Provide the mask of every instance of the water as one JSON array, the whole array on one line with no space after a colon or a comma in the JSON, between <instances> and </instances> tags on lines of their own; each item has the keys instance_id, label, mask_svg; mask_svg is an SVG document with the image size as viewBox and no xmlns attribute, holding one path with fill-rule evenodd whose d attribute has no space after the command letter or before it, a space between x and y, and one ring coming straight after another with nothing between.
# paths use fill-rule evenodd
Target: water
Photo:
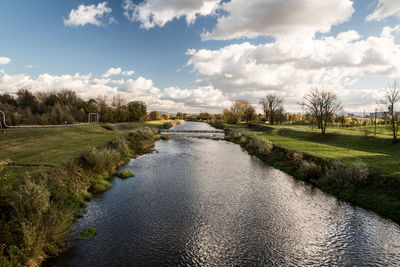
<instances>
[{"instance_id":1,"label":"water","mask_svg":"<svg viewBox=\"0 0 400 267\"><path fill-rule=\"evenodd\" d=\"M113 188L90 202L83 217L76 225L76 234L86 227L95 227L99 233L93 238L88 240L75 240L72 249L48 264L59 266L166 266L170 265L191 266L319 266L323 265L400 266L400 226L373 213L340 201L267 165L244 151L237 145L223 141L175 137L170 140L157 142L156 149L160 152L142 156L133 160L124 167L135 173L136 177L125 180L115 178ZM189 123L176 127L203 128L210 126L200 123Z\"/></svg>"}]
</instances>

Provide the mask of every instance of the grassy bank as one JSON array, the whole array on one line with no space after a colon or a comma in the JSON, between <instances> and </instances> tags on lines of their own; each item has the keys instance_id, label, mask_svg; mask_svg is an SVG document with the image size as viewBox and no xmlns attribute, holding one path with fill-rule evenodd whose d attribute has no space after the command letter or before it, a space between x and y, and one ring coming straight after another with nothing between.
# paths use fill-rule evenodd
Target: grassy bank
<instances>
[{"instance_id":1,"label":"grassy bank","mask_svg":"<svg viewBox=\"0 0 400 267\"><path fill-rule=\"evenodd\" d=\"M400 223L400 168L399 164L400 156L399 146L391 144L390 139L377 137L366 137L358 135L335 134L331 133L324 136L314 131L275 127L262 131L241 127L242 132L233 129L236 137L231 136L230 140L239 144L271 165L293 175L297 178L310 181L320 188L345 200L363 207L377 212ZM260 151L260 147L269 146L259 141L253 140L264 140L270 143L271 147Z\"/></svg>"},{"instance_id":2,"label":"grassy bank","mask_svg":"<svg viewBox=\"0 0 400 267\"><path fill-rule=\"evenodd\" d=\"M68 243L68 234L74 221L79 215L82 209L93 194L103 192L111 187L109 180L119 167L132 157L149 151L159 137L154 130L147 128L138 131L120 130L108 130L98 125L61 129L47 129L22 132L7 133L0 136L0 178L1 182L0 193L0 266L35 266L41 263L46 257L57 254L65 249ZM128 128L146 125L151 125L157 128L161 127L165 121L159 121L148 123L134 123ZM17 164L12 166L4 159L8 159Z\"/></svg>"}]
</instances>

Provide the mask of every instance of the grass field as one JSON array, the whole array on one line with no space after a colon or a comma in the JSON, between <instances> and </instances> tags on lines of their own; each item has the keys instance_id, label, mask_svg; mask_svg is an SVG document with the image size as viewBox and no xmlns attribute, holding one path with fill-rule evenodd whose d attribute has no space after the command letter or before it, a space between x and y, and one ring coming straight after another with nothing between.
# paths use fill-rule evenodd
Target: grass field
<instances>
[{"instance_id":1,"label":"grass field","mask_svg":"<svg viewBox=\"0 0 400 267\"><path fill-rule=\"evenodd\" d=\"M329 133L324 136L318 132L307 129L301 130L288 128L274 127L274 130L263 132L251 132L247 134L256 134L265 137L277 145L290 150L306 153L315 156L326 159L340 159L345 163L351 163L361 158L368 166L371 171L375 171L384 174L391 174L400 175L400 145L395 145L391 144L390 139L386 138L371 136L366 137L359 135L340 133Z\"/></svg>"},{"instance_id":2,"label":"grass field","mask_svg":"<svg viewBox=\"0 0 400 267\"><path fill-rule=\"evenodd\" d=\"M9 159L17 163L32 164L43 164L54 165L59 167L63 167L72 159L76 158L89 147L96 147L104 145L113 139L120 136L125 135L129 132L128 130L114 131L107 130L99 125L91 125L89 126L80 126L68 128L60 128L38 129L0 134L0 159ZM24 173L28 171L31 173L36 173L47 168L39 167L10 167L9 169L15 173ZM161 128L165 121L158 121L136 122L128 123L135 127L140 127L145 126Z\"/></svg>"}]
</instances>

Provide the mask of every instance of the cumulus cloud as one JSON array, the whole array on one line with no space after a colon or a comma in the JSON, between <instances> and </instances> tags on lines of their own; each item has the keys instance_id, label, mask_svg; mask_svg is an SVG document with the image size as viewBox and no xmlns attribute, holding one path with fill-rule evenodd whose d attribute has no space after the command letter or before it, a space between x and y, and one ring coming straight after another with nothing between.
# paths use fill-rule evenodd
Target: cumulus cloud
<instances>
[{"instance_id":1,"label":"cumulus cloud","mask_svg":"<svg viewBox=\"0 0 400 267\"><path fill-rule=\"evenodd\" d=\"M166 1L156 0L146 0L139 4L135 4L130 0L124 0L122 5L124 10L124 15L132 22L140 22L142 28L149 29L157 26L162 27L167 23L175 19L185 17L188 25L193 24L197 16L204 16L212 14L218 7L220 0L170 0Z\"/></svg>"},{"instance_id":2,"label":"cumulus cloud","mask_svg":"<svg viewBox=\"0 0 400 267\"><path fill-rule=\"evenodd\" d=\"M392 0L379 0L378 4L376 8L373 13L367 16L366 19L368 21L372 21L376 20L379 21L387 17L392 16L400 16L400 1Z\"/></svg>"},{"instance_id":3,"label":"cumulus cloud","mask_svg":"<svg viewBox=\"0 0 400 267\"><path fill-rule=\"evenodd\" d=\"M68 19L64 19L64 26L83 26L87 24L92 24L98 26L106 24L116 23L116 21L110 14L112 10L111 8L107 6L107 2L103 2L96 5L92 4L87 6L82 4L76 9L71 9Z\"/></svg>"},{"instance_id":4,"label":"cumulus cloud","mask_svg":"<svg viewBox=\"0 0 400 267\"><path fill-rule=\"evenodd\" d=\"M122 74L124 76L130 76L134 74L136 72L133 70L126 70L128 71L123 71Z\"/></svg>"},{"instance_id":5,"label":"cumulus cloud","mask_svg":"<svg viewBox=\"0 0 400 267\"><path fill-rule=\"evenodd\" d=\"M163 90L156 87L152 80L141 77L134 79L124 79L114 80L108 77L96 78L90 74L84 75L77 73L73 75L53 75L45 73L38 76L36 78L25 74L17 74L9 75L0 69L0 92L5 93L15 93L22 88L29 88L34 92L51 92L55 90L68 89L72 89L85 99L94 98L99 95L107 95L110 99L114 96L119 95L130 101L140 100L145 102L148 106L150 110L157 110L171 112L193 112L208 111L212 110L216 112L220 111L222 105L228 106L230 103L222 92L210 86L191 89L167 88Z\"/></svg>"},{"instance_id":6,"label":"cumulus cloud","mask_svg":"<svg viewBox=\"0 0 400 267\"><path fill-rule=\"evenodd\" d=\"M278 39L274 42L260 45L254 45L247 42L231 45L215 50L202 49L198 50L188 50L189 59L187 63L200 77L198 84L209 83L220 89L229 99L242 98L249 98L253 103L257 103L258 97L267 91L276 91L283 94L295 104L298 97L311 88L321 86L341 92L342 88L349 88L362 77L377 76L382 76L394 78L400 76L400 45L395 43L395 34L400 31L400 25L393 28L385 27L380 36L371 36L363 40L356 30L341 33L335 36L297 40L289 38Z\"/></svg>"},{"instance_id":7,"label":"cumulus cloud","mask_svg":"<svg viewBox=\"0 0 400 267\"><path fill-rule=\"evenodd\" d=\"M102 76L102 77L107 78L111 76L120 74L122 71L122 69L120 68L111 68L107 70Z\"/></svg>"},{"instance_id":8,"label":"cumulus cloud","mask_svg":"<svg viewBox=\"0 0 400 267\"><path fill-rule=\"evenodd\" d=\"M0 65L6 65L11 62L11 59L7 57L0 57Z\"/></svg>"},{"instance_id":9,"label":"cumulus cloud","mask_svg":"<svg viewBox=\"0 0 400 267\"><path fill-rule=\"evenodd\" d=\"M226 15L219 17L216 27L210 32L206 32L202 34L202 40L208 40L212 39L219 40L226 40L246 37L249 38L254 38L258 36L273 36L277 37L290 35L305 36L307 37L312 36L317 32L324 33L330 32L331 26L339 24L350 19L354 11L351 0L279 0L232 0L223 4L221 8Z\"/></svg>"}]
</instances>

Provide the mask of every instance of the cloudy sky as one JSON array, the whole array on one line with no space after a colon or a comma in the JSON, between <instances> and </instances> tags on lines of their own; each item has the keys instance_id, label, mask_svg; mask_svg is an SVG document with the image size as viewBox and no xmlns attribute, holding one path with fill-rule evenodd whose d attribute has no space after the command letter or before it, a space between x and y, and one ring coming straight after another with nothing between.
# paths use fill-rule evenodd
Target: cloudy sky
<instances>
[{"instance_id":1,"label":"cloudy sky","mask_svg":"<svg viewBox=\"0 0 400 267\"><path fill-rule=\"evenodd\" d=\"M151 110L197 112L201 111L218 112L235 100L244 98L255 104L267 92L275 92L285 97L285 108L289 111L301 111L297 103L308 89L316 87L335 90L339 95L347 112L360 112L373 110L388 84L400 77L400 0L181 0L110 0L106 1L80 0L55 1L51 0L2 0L0 6L0 92L15 92L22 87L29 87L36 91L51 91L63 88L71 88L87 99L102 95L114 96L118 94L131 100L144 100Z\"/></svg>"}]
</instances>

